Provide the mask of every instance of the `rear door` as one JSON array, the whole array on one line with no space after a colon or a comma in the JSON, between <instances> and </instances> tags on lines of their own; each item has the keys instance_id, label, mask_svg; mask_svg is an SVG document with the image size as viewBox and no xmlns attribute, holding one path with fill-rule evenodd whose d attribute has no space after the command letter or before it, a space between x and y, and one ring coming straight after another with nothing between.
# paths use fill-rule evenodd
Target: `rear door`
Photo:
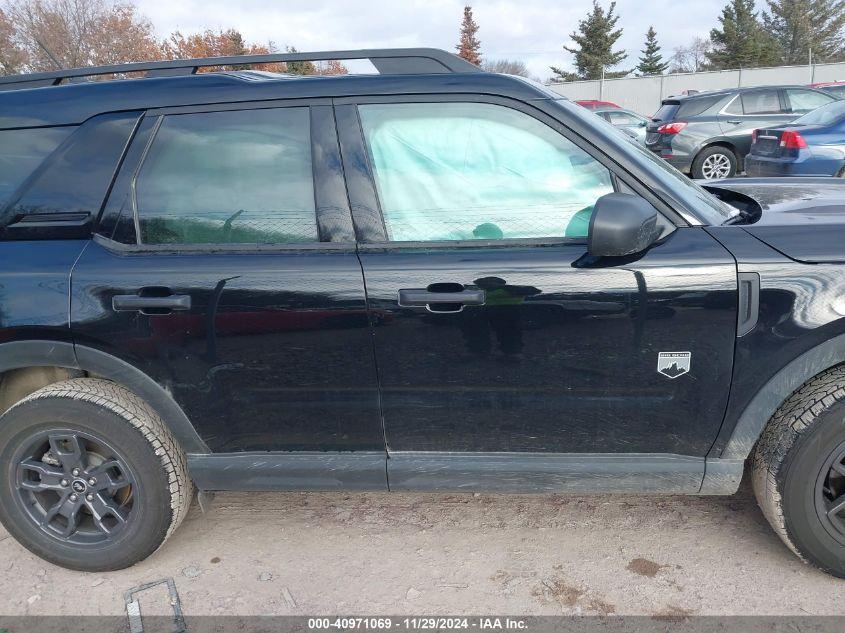
<instances>
[{"instance_id":1,"label":"rear door","mask_svg":"<svg viewBox=\"0 0 845 633\"><path fill-rule=\"evenodd\" d=\"M600 261L587 255L586 237L593 205L601 195L616 190L649 194L610 166L577 136L527 105L491 98L462 101L454 97L343 101L336 111L367 289L381 389L391 488L495 487L501 489L621 489L640 486L685 491L698 490L704 457L719 429L730 382L736 319L736 273L732 256L700 228L675 228L666 220L666 239L641 257ZM625 478L610 476L616 466L628 470Z\"/></svg>"},{"instance_id":2,"label":"rear door","mask_svg":"<svg viewBox=\"0 0 845 633\"><path fill-rule=\"evenodd\" d=\"M744 157L750 150L752 133L754 129L775 125L791 120L795 116L789 113L781 89L773 88L764 88L739 93L732 101L723 108L720 114L720 124L724 135L730 138L737 149L740 158Z\"/></svg>"},{"instance_id":3,"label":"rear door","mask_svg":"<svg viewBox=\"0 0 845 633\"><path fill-rule=\"evenodd\" d=\"M219 453L254 452L326 452L358 458L356 482L344 482L341 467L324 481L287 479L291 487L384 485L384 447L363 282L343 182L331 105L315 101L168 109L147 113L129 149L99 225L98 235L81 256L73 274L72 326L77 345L98 348L136 365L169 389L211 451Z\"/></svg>"}]
</instances>

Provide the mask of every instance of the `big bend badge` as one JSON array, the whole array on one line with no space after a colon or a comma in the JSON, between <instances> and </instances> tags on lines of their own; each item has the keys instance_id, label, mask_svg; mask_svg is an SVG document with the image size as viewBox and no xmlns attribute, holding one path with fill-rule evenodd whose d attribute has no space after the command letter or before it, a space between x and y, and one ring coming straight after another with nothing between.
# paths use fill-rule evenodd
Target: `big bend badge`
<instances>
[{"instance_id":1,"label":"big bend badge","mask_svg":"<svg viewBox=\"0 0 845 633\"><path fill-rule=\"evenodd\" d=\"M689 372L691 361L691 352L686 351L684 352L659 352L657 366L657 371L670 379L674 379Z\"/></svg>"}]
</instances>

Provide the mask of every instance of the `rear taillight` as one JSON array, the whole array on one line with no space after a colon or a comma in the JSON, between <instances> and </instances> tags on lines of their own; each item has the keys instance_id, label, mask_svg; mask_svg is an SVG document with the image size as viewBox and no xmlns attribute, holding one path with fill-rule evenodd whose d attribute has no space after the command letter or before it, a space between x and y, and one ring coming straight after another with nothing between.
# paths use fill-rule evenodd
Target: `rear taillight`
<instances>
[{"instance_id":1,"label":"rear taillight","mask_svg":"<svg viewBox=\"0 0 845 633\"><path fill-rule=\"evenodd\" d=\"M756 129L755 128L752 132L751 139L752 139L752 143L755 143L757 139L758 134L758 130Z\"/></svg>"},{"instance_id":2,"label":"rear taillight","mask_svg":"<svg viewBox=\"0 0 845 633\"><path fill-rule=\"evenodd\" d=\"M806 142L799 132L787 130L782 133L780 143L780 148L797 149L802 149L808 147Z\"/></svg>"},{"instance_id":3,"label":"rear taillight","mask_svg":"<svg viewBox=\"0 0 845 633\"><path fill-rule=\"evenodd\" d=\"M685 122L673 122L664 124L658 127L657 132L661 134L677 134L686 127L687 123Z\"/></svg>"}]
</instances>

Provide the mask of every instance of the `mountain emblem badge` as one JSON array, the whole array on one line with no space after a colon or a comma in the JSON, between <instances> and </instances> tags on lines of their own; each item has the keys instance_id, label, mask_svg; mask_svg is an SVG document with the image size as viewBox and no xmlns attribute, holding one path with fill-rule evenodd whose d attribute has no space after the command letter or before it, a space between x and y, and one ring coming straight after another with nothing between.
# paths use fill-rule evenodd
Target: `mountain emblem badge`
<instances>
[{"instance_id":1,"label":"mountain emblem badge","mask_svg":"<svg viewBox=\"0 0 845 633\"><path fill-rule=\"evenodd\" d=\"M657 371L670 379L674 379L689 372L691 361L691 352L687 351L683 352L658 352Z\"/></svg>"}]
</instances>

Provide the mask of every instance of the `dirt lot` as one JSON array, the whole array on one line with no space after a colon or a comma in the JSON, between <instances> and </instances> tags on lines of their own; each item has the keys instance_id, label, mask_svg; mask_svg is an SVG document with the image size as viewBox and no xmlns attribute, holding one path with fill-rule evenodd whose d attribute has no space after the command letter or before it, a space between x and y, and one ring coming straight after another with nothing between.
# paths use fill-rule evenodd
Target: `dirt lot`
<instances>
[{"instance_id":1,"label":"dirt lot","mask_svg":"<svg viewBox=\"0 0 845 633\"><path fill-rule=\"evenodd\" d=\"M0 530L0 614L123 614L123 591L167 576L175 579L186 615L321 614L642 614L674 617L688 614L845 615L845 602L837 599L845 585L801 563L777 539L758 510L747 486L736 497L538 496L295 493L275 494L218 494L206 516L195 505L188 520L163 549L146 562L126 571L104 574L83 574L65 571L36 559Z\"/></svg>"}]
</instances>

